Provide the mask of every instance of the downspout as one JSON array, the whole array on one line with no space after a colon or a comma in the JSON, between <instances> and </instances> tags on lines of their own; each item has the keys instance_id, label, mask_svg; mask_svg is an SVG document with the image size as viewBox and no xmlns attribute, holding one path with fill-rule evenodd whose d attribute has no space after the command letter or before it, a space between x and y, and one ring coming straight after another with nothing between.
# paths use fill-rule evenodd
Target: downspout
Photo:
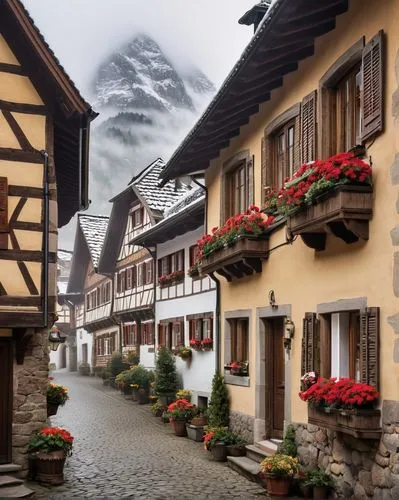
<instances>
[{"instance_id":1,"label":"downspout","mask_svg":"<svg viewBox=\"0 0 399 500\"><path fill-rule=\"evenodd\" d=\"M215 348L215 359L216 357L215 373L219 373L221 370L221 340L220 336L221 328L220 301L220 280L214 276L214 272L208 275L214 282L216 286L216 295L215 318L215 335L216 339ZM202 188L205 192L205 202L204 225L204 233L207 233L208 222L207 218L208 208L208 191L207 187L196 180L195 178L191 177L192 182Z\"/></svg>"},{"instance_id":2,"label":"downspout","mask_svg":"<svg viewBox=\"0 0 399 500\"><path fill-rule=\"evenodd\" d=\"M43 149L41 153L43 157L44 177L44 190L43 194L44 212L43 244L43 252L44 256L43 263L42 283L43 297L43 325L46 329L48 326L48 298L49 286L48 282L49 270L49 220L49 183L48 160L49 160L48 153Z\"/></svg>"}]
</instances>

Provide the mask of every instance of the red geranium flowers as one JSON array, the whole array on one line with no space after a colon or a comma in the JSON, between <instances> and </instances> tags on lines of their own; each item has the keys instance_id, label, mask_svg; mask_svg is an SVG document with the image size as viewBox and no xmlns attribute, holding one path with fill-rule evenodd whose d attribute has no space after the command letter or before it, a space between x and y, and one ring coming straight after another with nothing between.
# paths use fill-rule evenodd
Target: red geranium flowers
<instances>
[{"instance_id":1,"label":"red geranium flowers","mask_svg":"<svg viewBox=\"0 0 399 500\"><path fill-rule=\"evenodd\" d=\"M364 408L373 408L379 397L379 394L373 386L367 384L359 383L354 380L343 378L338 380L334 378L326 379L320 378L317 382L304 391L299 392L299 397L313 406L318 407L325 407L345 409Z\"/></svg>"}]
</instances>

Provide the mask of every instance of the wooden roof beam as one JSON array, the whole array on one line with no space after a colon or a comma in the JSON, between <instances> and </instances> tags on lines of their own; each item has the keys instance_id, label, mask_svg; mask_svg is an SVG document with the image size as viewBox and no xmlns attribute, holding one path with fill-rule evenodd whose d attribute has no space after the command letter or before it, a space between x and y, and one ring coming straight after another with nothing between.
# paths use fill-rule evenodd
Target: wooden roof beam
<instances>
[{"instance_id":1,"label":"wooden roof beam","mask_svg":"<svg viewBox=\"0 0 399 500\"><path fill-rule=\"evenodd\" d=\"M283 77L279 77L267 83L263 82L255 86L248 87L248 85L246 84L235 85L234 89L228 94L231 96L240 96L243 98L248 94L252 95L254 91L270 91L283 85ZM229 103L229 100L225 101Z\"/></svg>"},{"instance_id":2,"label":"wooden roof beam","mask_svg":"<svg viewBox=\"0 0 399 500\"><path fill-rule=\"evenodd\" d=\"M266 85L268 77L269 78L281 77L298 69L298 62L291 62L276 69L272 72L269 71L264 73L257 73L257 78L250 77L240 78L239 83L245 83L250 84L255 86L263 81Z\"/></svg>"},{"instance_id":3,"label":"wooden roof beam","mask_svg":"<svg viewBox=\"0 0 399 500\"><path fill-rule=\"evenodd\" d=\"M270 53L274 55L267 57L264 55L271 52L266 52L262 53L260 58L255 59L248 63L247 67L251 68L251 67L259 69L263 66L269 67L273 63L281 61L284 61L284 63L297 61L314 54L314 45L313 41L309 41L306 45L300 45L296 44L284 49L285 50L280 49L276 51Z\"/></svg>"},{"instance_id":4,"label":"wooden roof beam","mask_svg":"<svg viewBox=\"0 0 399 500\"><path fill-rule=\"evenodd\" d=\"M335 18L329 19L318 20L317 22L314 22L307 26L306 27L299 25L294 26L290 31L283 29L280 31L277 30L277 25L273 30L273 34L275 37L286 38L299 35L302 37L308 37L306 36L316 37L322 35L335 28L336 23Z\"/></svg>"},{"instance_id":5,"label":"wooden roof beam","mask_svg":"<svg viewBox=\"0 0 399 500\"><path fill-rule=\"evenodd\" d=\"M307 21L316 17L320 18L333 17L341 14L347 11L348 7L348 0L331 0L328 2L321 2L319 6L317 7L309 14L309 9L307 8L300 13L294 16L290 17L284 19L284 25L291 23L296 23L304 21Z\"/></svg>"}]
</instances>

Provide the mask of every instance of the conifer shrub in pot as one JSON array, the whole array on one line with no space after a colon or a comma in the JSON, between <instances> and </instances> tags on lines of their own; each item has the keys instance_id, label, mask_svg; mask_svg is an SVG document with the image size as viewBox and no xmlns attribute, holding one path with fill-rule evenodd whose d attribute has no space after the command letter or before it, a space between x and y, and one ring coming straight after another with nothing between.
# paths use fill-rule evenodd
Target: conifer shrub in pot
<instances>
[{"instance_id":1,"label":"conifer shrub in pot","mask_svg":"<svg viewBox=\"0 0 399 500\"><path fill-rule=\"evenodd\" d=\"M211 399L207 413L208 415L208 425L215 428L224 427L228 427L229 423L230 401L227 387L224 382L224 377L220 373L216 373L213 378L212 385Z\"/></svg>"},{"instance_id":2,"label":"conifer shrub in pot","mask_svg":"<svg viewBox=\"0 0 399 500\"><path fill-rule=\"evenodd\" d=\"M154 388L156 393L159 397L159 401L166 406L174 401L178 384L175 360L171 353L165 346L161 346L159 349L156 363Z\"/></svg>"},{"instance_id":3,"label":"conifer shrub in pot","mask_svg":"<svg viewBox=\"0 0 399 500\"><path fill-rule=\"evenodd\" d=\"M307 478L305 485L313 488L313 500L323 500L327 498L330 491L333 488L334 484L332 476L322 469L318 468L315 468L308 471Z\"/></svg>"}]
</instances>

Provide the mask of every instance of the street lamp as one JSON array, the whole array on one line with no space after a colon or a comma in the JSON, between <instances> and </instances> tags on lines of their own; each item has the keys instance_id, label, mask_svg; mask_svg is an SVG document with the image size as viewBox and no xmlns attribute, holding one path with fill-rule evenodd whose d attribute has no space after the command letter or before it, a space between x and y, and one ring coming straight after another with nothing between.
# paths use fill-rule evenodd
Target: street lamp
<instances>
[{"instance_id":1,"label":"street lamp","mask_svg":"<svg viewBox=\"0 0 399 500\"><path fill-rule=\"evenodd\" d=\"M53 326L49 333L48 341L50 349L53 351L57 351L58 347L60 344L65 342L66 338L67 337L61 337L60 332L57 326Z\"/></svg>"}]
</instances>

